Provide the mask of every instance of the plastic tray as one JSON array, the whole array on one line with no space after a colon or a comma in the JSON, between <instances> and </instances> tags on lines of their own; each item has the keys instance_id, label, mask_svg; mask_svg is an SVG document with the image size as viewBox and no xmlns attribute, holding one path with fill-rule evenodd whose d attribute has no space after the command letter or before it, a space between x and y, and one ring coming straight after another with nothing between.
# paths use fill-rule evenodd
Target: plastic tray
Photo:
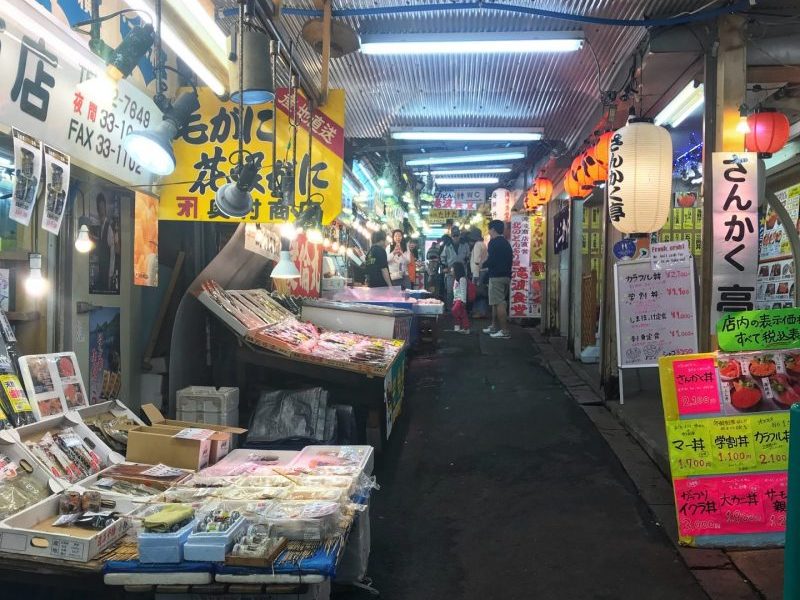
<instances>
[{"instance_id":1,"label":"plastic tray","mask_svg":"<svg viewBox=\"0 0 800 600\"><path fill-rule=\"evenodd\" d=\"M292 461L289 466L301 468L313 467L315 462L321 459L325 462L329 462L333 464L352 465L357 466L368 475L372 473L374 465L374 450L372 446L320 446L306 446Z\"/></svg>"}]
</instances>

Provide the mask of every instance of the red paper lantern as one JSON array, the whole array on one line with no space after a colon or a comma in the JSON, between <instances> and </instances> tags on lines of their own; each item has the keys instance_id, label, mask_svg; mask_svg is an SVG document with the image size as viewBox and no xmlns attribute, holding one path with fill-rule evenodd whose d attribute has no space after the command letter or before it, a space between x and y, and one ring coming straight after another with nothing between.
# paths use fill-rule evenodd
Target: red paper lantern
<instances>
[{"instance_id":1,"label":"red paper lantern","mask_svg":"<svg viewBox=\"0 0 800 600\"><path fill-rule=\"evenodd\" d=\"M607 131L601 135L595 147L595 158L604 165L607 171L610 157L610 142L613 136L613 131Z\"/></svg>"},{"instance_id":2,"label":"red paper lantern","mask_svg":"<svg viewBox=\"0 0 800 600\"><path fill-rule=\"evenodd\" d=\"M788 141L790 125L788 118L782 113L774 110L764 110L751 114L746 118L750 131L745 137L745 145L748 151L757 152L766 158L782 149Z\"/></svg>"},{"instance_id":3,"label":"red paper lantern","mask_svg":"<svg viewBox=\"0 0 800 600\"><path fill-rule=\"evenodd\" d=\"M537 177L533 184L534 196L536 197L539 204L546 204L551 200L553 189L553 183L550 179L543 177Z\"/></svg>"}]
</instances>

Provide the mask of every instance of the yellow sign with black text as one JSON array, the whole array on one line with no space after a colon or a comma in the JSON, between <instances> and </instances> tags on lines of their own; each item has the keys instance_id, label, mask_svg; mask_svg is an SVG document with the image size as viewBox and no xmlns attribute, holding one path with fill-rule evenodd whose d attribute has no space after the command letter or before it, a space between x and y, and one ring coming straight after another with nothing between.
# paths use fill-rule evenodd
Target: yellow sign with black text
<instances>
[{"instance_id":1,"label":"yellow sign with black text","mask_svg":"<svg viewBox=\"0 0 800 600\"><path fill-rule=\"evenodd\" d=\"M272 178L273 104L246 106L241 120L238 104L220 101L208 88L199 88L200 110L194 113L183 133L175 142L176 170L162 181L159 212L159 220L230 222L282 222L293 217L285 204L271 195L269 184ZM275 136L277 140L276 163L292 162L296 150L295 185L295 207L299 209L308 201L322 204L323 224L330 224L341 212L344 144L345 91L340 89L331 90L325 107L313 109L304 96L298 91L296 102L296 120L293 95L289 88L279 88L276 93L278 111ZM215 205L215 193L223 185L231 181L230 172L239 163L238 148L240 131L244 131L244 148L260 166L252 194L254 201L250 214L243 218L229 218L221 214ZM291 148L294 121L298 123L296 148ZM309 157L309 124L314 133Z\"/></svg>"}]
</instances>

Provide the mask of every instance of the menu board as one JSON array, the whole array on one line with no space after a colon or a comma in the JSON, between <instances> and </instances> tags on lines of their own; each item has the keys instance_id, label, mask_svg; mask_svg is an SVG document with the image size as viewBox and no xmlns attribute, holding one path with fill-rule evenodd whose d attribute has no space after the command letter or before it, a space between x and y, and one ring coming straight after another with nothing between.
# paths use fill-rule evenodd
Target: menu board
<instances>
[{"instance_id":1,"label":"menu board","mask_svg":"<svg viewBox=\"0 0 800 600\"><path fill-rule=\"evenodd\" d=\"M751 546L782 543L786 524L789 421L789 407L800 400L800 349L720 354L709 353L660 358L659 363L662 397L680 540L681 544L701 547L746 545Z\"/></svg>"},{"instance_id":2,"label":"menu board","mask_svg":"<svg viewBox=\"0 0 800 600\"><path fill-rule=\"evenodd\" d=\"M784 225L780 223L778 216L772 207L765 204L759 210L759 239L759 261L755 309L769 309L794 307L795 267L788 236ZM791 220L791 225L800 231L800 184L778 191L775 195L785 208Z\"/></svg>"},{"instance_id":3,"label":"menu board","mask_svg":"<svg viewBox=\"0 0 800 600\"><path fill-rule=\"evenodd\" d=\"M88 399L75 354L71 352L63 353L22 356L19 360L21 374L31 405L38 420L59 415L67 411L88 406Z\"/></svg>"},{"instance_id":4,"label":"menu board","mask_svg":"<svg viewBox=\"0 0 800 600\"><path fill-rule=\"evenodd\" d=\"M620 368L645 367L657 367L659 357L697 352L697 332L695 312L695 283L693 262L689 262L654 271L651 262L647 260L622 262L614 265L618 360Z\"/></svg>"}]
</instances>

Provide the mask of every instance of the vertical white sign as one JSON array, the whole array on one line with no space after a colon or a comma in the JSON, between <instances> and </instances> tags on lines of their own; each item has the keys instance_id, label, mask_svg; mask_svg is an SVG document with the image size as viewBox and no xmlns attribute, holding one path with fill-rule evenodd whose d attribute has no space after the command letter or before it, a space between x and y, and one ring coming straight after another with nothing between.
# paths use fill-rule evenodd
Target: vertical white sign
<instances>
[{"instance_id":1,"label":"vertical white sign","mask_svg":"<svg viewBox=\"0 0 800 600\"><path fill-rule=\"evenodd\" d=\"M11 206L9 212L9 218L25 226L29 225L36 200L41 178L42 156L41 142L37 139L30 136L16 129L13 129L14 161L14 181Z\"/></svg>"},{"instance_id":2,"label":"vertical white sign","mask_svg":"<svg viewBox=\"0 0 800 600\"><path fill-rule=\"evenodd\" d=\"M59 233L65 211L69 188L70 176L70 157L44 144L45 186L45 209L42 216L42 228L56 235Z\"/></svg>"},{"instance_id":3,"label":"vertical white sign","mask_svg":"<svg viewBox=\"0 0 800 600\"><path fill-rule=\"evenodd\" d=\"M713 218L713 246L712 297L710 326L712 335L716 334L716 322L727 312L755 309L758 260L759 232L757 211L759 183L758 157L756 153L715 152L712 156L712 170L713 192L712 204Z\"/></svg>"},{"instance_id":4,"label":"vertical white sign","mask_svg":"<svg viewBox=\"0 0 800 600\"><path fill-rule=\"evenodd\" d=\"M510 242L513 251L512 274L510 285L510 298L509 317L514 318L524 318L530 316L531 270L531 256L530 252L531 240L530 218L526 215L512 215Z\"/></svg>"}]
</instances>

